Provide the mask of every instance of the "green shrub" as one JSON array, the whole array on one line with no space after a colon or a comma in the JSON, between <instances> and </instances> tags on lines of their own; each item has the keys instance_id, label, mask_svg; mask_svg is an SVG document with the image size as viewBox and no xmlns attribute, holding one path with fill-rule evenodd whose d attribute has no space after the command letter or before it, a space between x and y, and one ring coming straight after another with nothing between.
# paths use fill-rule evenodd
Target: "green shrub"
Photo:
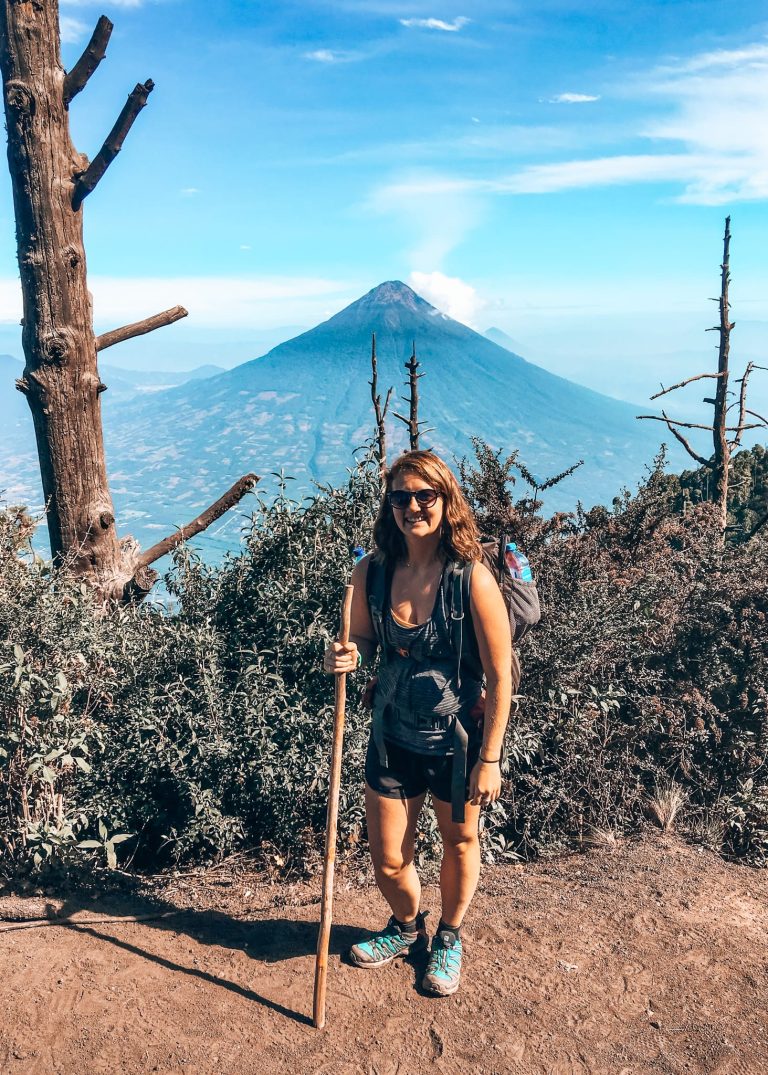
<instances>
[{"instance_id":1,"label":"green shrub","mask_svg":"<svg viewBox=\"0 0 768 1075\"><path fill-rule=\"evenodd\" d=\"M104 613L94 607L89 592L27 555L30 521L19 511L0 513L0 866L7 871L68 869L78 863L127 864L150 871L171 863L206 863L243 848L286 870L312 869L318 859L324 832L333 700L333 681L321 671L322 652L337 627L339 604L352 564L351 545L368 546L379 495L379 473L370 458L352 469L345 488L321 488L301 502L291 499L285 479L274 502L259 500L241 549L213 568L184 548L165 580L171 605L149 602ZM495 859L556 853L577 845L588 831L629 832L642 825L648 796L661 781L672 779L687 792L679 823L756 864L768 855L768 655L766 645L768 543L765 534L723 548L707 502L677 510L675 489L658 464L639 491L605 507L545 519L533 497L512 498L513 463L479 444L477 464L463 466L463 479L483 527L509 527L530 552L542 596L543 622L522 645L523 699L508 736L508 784L502 802L485 816L485 856ZM353 853L365 840L362 777L368 718L359 705L365 675L350 676L340 821L341 848ZM438 841L433 818L424 815L419 855L428 858Z\"/></svg>"}]
</instances>

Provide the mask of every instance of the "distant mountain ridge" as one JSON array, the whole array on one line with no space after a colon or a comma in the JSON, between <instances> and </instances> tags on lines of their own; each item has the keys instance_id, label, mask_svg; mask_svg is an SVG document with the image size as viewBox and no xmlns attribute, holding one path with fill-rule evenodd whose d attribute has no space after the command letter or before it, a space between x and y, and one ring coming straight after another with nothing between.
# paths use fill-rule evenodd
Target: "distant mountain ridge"
<instances>
[{"instance_id":1,"label":"distant mountain ridge","mask_svg":"<svg viewBox=\"0 0 768 1075\"><path fill-rule=\"evenodd\" d=\"M211 364L205 364L189 370L180 371L131 369L106 364L100 367L103 375L107 377L116 376L141 391L155 390L178 386L192 380L199 380L212 377L226 371L224 367Z\"/></svg>"},{"instance_id":2,"label":"distant mountain ridge","mask_svg":"<svg viewBox=\"0 0 768 1075\"><path fill-rule=\"evenodd\" d=\"M12 354L0 354L0 491L7 501L19 501L39 505L41 493L34 433L31 414L24 396L16 390L15 381L23 375L24 362ZM145 393L157 392L193 380L200 380L222 373L224 368L209 364L185 371L141 370L118 367L107 362L100 364L100 375L107 385L108 392L102 398L105 429L109 427L111 415L114 408Z\"/></svg>"},{"instance_id":3,"label":"distant mountain ridge","mask_svg":"<svg viewBox=\"0 0 768 1075\"><path fill-rule=\"evenodd\" d=\"M414 341L424 377L420 382L421 419L435 429L422 440L450 460L471 453L470 437L479 436L507 453L519 447L524 462L542 480L584 458L586 464L552 493L548 506L570 508L577 502L609 502L624 484L637 480L659 444L659 431L635 420L636 409L549 373L443 314L401 281L387 281L314 328L272 349L265 355L203 381L189 381L177 388L147 394L105 411L108 467L122 531L131 531L142 541L157 539L158 532L185 523L247 470L265 475L282 470L296 479L296 491L309 490L313 480L340 481L352 461L352 452L373 435L373 415L369 388L371 332L376 331L380 392L394 385L396 397L406 393L404 366ZM389 438L392 457L407 446L405 426L389 417ZM226 544L238 522L223 524Z\"/></svg>"},{"instance_id":4,"label":"distant mountain ridge","mask_svg":"<svg viewBox=\"0 0 768 1075\"><path fill-rule=\"evenodd\" d=\"M501 329L494 327L490 327L482 334L488 339L507 350L517 354L521 346L506 333Z\"/></svg>"}]
</instances>

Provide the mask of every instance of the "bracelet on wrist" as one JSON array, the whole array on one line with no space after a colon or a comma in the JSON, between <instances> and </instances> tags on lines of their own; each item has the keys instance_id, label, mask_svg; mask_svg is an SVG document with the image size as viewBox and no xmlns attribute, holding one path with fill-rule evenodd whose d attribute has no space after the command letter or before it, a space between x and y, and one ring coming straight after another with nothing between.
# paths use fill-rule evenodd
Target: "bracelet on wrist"
<instances>
[{"instance_id":1,"label":"bracelet on wrist","mask_svg":"<svg viewBox=\"0 0 768 1075\"><path fill-rule=\"evenodd\" d=\"M499 764L501 760L500 756L495 759L490 759L484 758L481 753L478 758L482 763L487 764Z\"/></svg>"}]
</instances>

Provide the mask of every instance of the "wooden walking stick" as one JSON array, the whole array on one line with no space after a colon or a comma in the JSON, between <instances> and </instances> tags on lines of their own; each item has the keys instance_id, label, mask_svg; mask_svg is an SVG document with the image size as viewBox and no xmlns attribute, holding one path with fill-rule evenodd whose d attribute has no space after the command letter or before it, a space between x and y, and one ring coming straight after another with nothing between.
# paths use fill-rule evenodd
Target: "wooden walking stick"
<instances>
[{"instance_id":1,"label":"wooden walking stick","mask_svg":"<svg viewBox=\"0 0 768 1075\"><path fill-rule=\"evenodd\" d=\"M321 917L316 960L313 1013L313 1024L318 1029L323 1029L325 1021L326 983L329 945L332 915L333 890L341 769L346 699L346 673L337 673L335 684L335 702L332 749L322 888ZM354 586L346 585L341 611L341 623L338 641L345 645L349 642L351 607Z\"/></svg>"}]
</instances>

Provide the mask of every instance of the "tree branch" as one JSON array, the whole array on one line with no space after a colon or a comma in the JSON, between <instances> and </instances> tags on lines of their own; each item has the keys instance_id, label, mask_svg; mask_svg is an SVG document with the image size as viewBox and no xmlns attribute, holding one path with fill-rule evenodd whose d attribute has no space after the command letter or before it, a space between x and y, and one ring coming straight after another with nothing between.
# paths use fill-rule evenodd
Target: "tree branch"
<instances>
[{"instance_id":1,"label":"tree branch","mask_svg":"<svg viewBox=\"0 0 768 1075\"><path fill-rule=\"evenodd\" d=\"M744 428L744 422L746 414L746 395L747 383L751 372L754 367L749 361L743 375L740 379L740 390L738 404L739 410L738 415L736 435L731 445L732 450L739 446Z\"/></svg>"},{"instance_id":2,"label":"tree branch","mask_svg":"<svg viewBox=\"0 0 768 1075\"><path fill-rule=\"evenodd\" d=\"M133 323L100 335L96 337L96 350L100 351L127 340L173 323L189 314L183 306L177 306L137 322Z\"/></svg>"},{"instance_id":3,"label":"tree branch","mask_svg":"<svg viewBox=\"0 0 768 1075\"><path fill-rule=\"evenodd\" d=\"M711 432L713 427L710 425L691 423L671 419L664 415L663 417L652 415L640 415L635 418L642 419L663 421L670 425L675 425L690 429L697 429L706 430ZM724 431L731 432L737 432L740 427L724 427ZM752 424L741 427L744 429L758 428L758 424Z\"/></svg>"},{"instance_id":4,"label":"tree branch","mask_svg":"<svg viewBox=\"0 0 768 1075\"><path fill-rule=\"evenodd\" d=\"M545 491L557 484L576 471L580 466L584 465L584 460L580 460L562 472L554 476L547 479L539 485L537 484L535 487L537 491Z\"/></svg>"},{"instance_id":5,"label":"tree branch","mask_svg":"<svg viewBox=\"0 0 768 1075\"><path fill-rule=\"evenodd\" d=\"M662 387L662 390L651 396L650 399L655 399L665 394L677 389L685 386L688 384L703 378L717 378L723 375L720 373L703 373L689 378L667 388Z\"/></svg>"},{"instance_id":6,"label":"tree branch","mask_svg":"<svg viewBox=\"0 0 768 1075\"><path fill-rule=\"evenodd\" d=\"M668 417L663 413L663 417L648 415L635 416L639 419L648 419L652 420L665 421L670 431L685 449L690 456L702 466L713 469L713 464L694 450L684 436L678 432ZM704 428L712 428L710 427L701 427Z\"/></svg>"},{"instance_id":7,"label":"tree branch","mask_svg":"<svg viewBox=\"0 0 768 1075\"><path fill-rule=\"evenodd\" d=\"M106 50L113 28L113 23L103 14L99 19L94 30L89 43L77 62L71 70L65 77L63 95L64 103L67 108L74 97L82 90L105 56Z\"/></svg>"},{"instance_id":8,"label":"tree branch","mask_svg":"<svg viewBox=\"0 0 768 1075\"><path fill-rule=\"evenodd\" d=\"M186 526L152 546L138 557L136 564L137 572L174 550L183 542L192 538L203 531L242 499L244 495L251 491L260 479L256 474L248 474L241 478L224 495Z\"/></svg>"},{"instance_id":9,"label":"tree branch","mask_svg":"<svg viewBox=\"0 0 768 1075\"><path fill-rule=\"evenodd\" d=\"M129 96L116 122L97 155L89 165L85 172L76 179L72 203L74 211L78 211L85 197L93 191L109 166L120 151L126 136L141 109L146 105L149 94L154 89L154 82L150 79L143 84L137 84Z\"/></svg>"},{"instance_id":10,"label":"tree branch","mask_svg":"<svg viewBox=\"0 0 768 1075\"><path fill-rule=\"evenodd\" d=\"M768 427L768 418L767 418L752 410L746 407L745 413L757 418L764 424Z\"/></svg>"}]
</instances>

